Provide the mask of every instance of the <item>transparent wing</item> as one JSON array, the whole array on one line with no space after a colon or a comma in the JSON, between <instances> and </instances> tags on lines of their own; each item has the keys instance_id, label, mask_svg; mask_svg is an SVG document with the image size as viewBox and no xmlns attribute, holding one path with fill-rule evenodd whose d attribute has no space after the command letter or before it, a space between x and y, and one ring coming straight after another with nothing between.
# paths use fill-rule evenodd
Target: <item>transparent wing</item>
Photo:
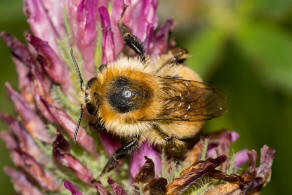
<instances>
[{"instance_id":1,"label":"transparent wing","mask_svg":"<svg viewBox=\"0 0 292 195\"><path fill-rule=\"evenodd\" d=\"M184 80L170 77L171 78L161 78L162 88L160 96L163 106L163 108L160 114L154 118L148 120L153 121L166 120L173 121L203 121L212 119L221 115L226 111L226 99L225 95L221 92L210 86L204 83L195 81L188 80Z\"/></svg>"}]
</instances>

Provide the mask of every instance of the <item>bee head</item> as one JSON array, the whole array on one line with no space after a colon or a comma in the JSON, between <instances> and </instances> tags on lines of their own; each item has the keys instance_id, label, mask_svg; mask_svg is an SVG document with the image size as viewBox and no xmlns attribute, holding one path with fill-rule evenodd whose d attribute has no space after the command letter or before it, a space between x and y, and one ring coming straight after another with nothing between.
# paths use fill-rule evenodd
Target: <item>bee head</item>
<instances>
[{"instance_id":1,"label":"bee head","mask_svg":"<svg viewBox=\"0 0 292 195\"><path fill-rule=\"evenodd\" d=\"M152 96L152 92L148 86L144 83L137 81L131 79L123 76L119 76L111 82L109 89L106 95L108 103L118 112L121 113L126 113L135 110L139 109L145 106L151 97Z\"/></svg>"},{"instance_id":2,"label":"bee head","mask_svg":"<svg viewBox=\"0 0 292 195\"><path fill-rule=\"evenodd\" d=\"M92 77L87 83L87 85L85 91L85 105L87 110L89 114L94 115L98 114L97 113L100 102L100 97L98 93L97 92L96 88L98 84L97 78L96 77Z\"/></svg>"}]
</instances>

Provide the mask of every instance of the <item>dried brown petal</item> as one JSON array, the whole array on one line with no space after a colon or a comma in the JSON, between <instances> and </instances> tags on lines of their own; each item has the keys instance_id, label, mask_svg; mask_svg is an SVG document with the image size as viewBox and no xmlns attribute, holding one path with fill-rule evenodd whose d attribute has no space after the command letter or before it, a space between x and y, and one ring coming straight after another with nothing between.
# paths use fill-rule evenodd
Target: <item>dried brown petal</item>
<instances>
[{"instance_id":1,"label":"dried brown petal","mask_svg":"<svg viewBox=\"0 0 292 195\"><path fill-rule=\"evenodd\" d=\"M145 186L144 191L146 194L153 195L159 195L164 194L166 193L166 189L167 181L165 178L159 177L161 178L156 178L152 180Z\"/></svg>"},{"instance_id":2,"label":"dried brown petal","mask_svg":"<svg viewBox=\"0 0 292 195\"><path fill-rule=\"evenodd\" d=\"M275 150L274 150L270 148L266 145L264 145L261 149L261 156L260 165L257 171L257 177L263 178L264 182L269 182L270 178L270 174L273 161L275 153Z\"/></svg>"},{"instance_id":3,"label":"dried brown petal","mask_svg":"<svg viewBox=\"0 0 292 195\"><path fill-rule=\"evenodd\" d=\"M244 193L253 193L259 191L265 185L270 181L271 173L271 169L274 157L275 151L267 146L268 145L264 145L261 150L261 158L259 167L256 170L256 175L245 187Z\"/></svg>"},{"instance_id":4,"label":"dried brown petal","mask_svg":"<svg viewBox=\"0 0 292 195\"><path fill-rule=\"evenodd\" d=\"M223 156L220 156L215 159L210 158L205 161L199 161L195 163L188 168L181 172L180 176L177 178L171 183L167 185L167 193L165 194L181 194L186 190L193 184L198 180L211 173L215 170L216 166L217 167L226 161L227 157L225 155L221 155Z\"/></svg>"},{"instance_id":5,"label":"dried brown petal","mask_svg":"<svg viewBox=\"0 0 292 195\"><path fill-rule=\"evenodd\" d=\"M252 151L248 151L249 163L249 167L247 171L249 172L247 173L255 173L256 171L256 166L257 156L257 152L254 150L250 150Z\"/></svg>"},{"instance_id":6,"label":"dried brown petal","mask_svg":"<svg viewBox=\"0 0 292 195\"><path fill-rule=\"evenodd\" d=\"M79 179L86 183L91 184L93 177L90 171L77 159L69 153L70 149L70 145L69 144L65 139L62 134L58 132L57 138L56 139L53 144L53 155L56 161L62 165L71 169Z\"/></svg>"},{"instance_id":7,"label":"dried brown petal","mask_svg":"<svg viewBox=\"0 0 292 195\"><path fill-rule=\"evenodd\" d=\"M245 182L243 177L239 175L234 174L228 175L221 171L217 170L214 171L207 176L215 179L216 179L225 181L231 183L235 183L239 185L239 186L243 186Z\"/></svg>"},{"instance_id":8,"label":"dried brown petal","mask_svg":"<svg viewBox=\"0 0 292 195\"><path fill-rule=\"evenodd\" d=\"M187 154L186 158L183 163L183 167L188 166L200 160L200 158L201 158L204 146L205 140L201 139L203 140L200 140L197 144L196 143L193 147Z\"/></svg>"},{"instance_id":9,"label":"dried brown petal","mask_svg":"<svg viewBox=\"0 0 292 195\"><path fill-rule=\"evenodd\" d=\"M225 195L242 195L242 190L240 188L237 184L229 183L224 183L226 184L221 184L217 186L211 188L207 190L204 194L207 195L222 195L220 194Z\"/></svg>"},{"instance_id":10,"label":"dried brown petal","mask_svg":"<svg viewBox=\"0 0 292 195\"><path fill-rule=\"evenodd\" d=\"M274 156L275 151L267 146L265 145L261 150L261 159L260 166L256 169L256 159L257 153L253 150L248 152L249 157L250 161L250 166L248 170L241 176L233 174L232 175L228 175L222 172L217 170L209 174L208 176L219 180L223 180L229 183L221 184L215 187L211 188L205 193L209 195L218 194L247 194L245 193L253 194L257 194L261 189L264 185L268 183L271 175L271 168Z\"/></svg>"},{"instance_id":11,"label":"dried brown petal","mask_svg":"<svg viewBox=\"0 0 292 195\"><path fill-rule=\"evenodd\" d=\"M151 159L146 156L145 155L145 160L146 160L145 164L141 167L138 173L134 179L134 185L138 187L140 184L144 184L148 183L154 178L155 174L154 163Z\"/></svg>"}]
</instances>

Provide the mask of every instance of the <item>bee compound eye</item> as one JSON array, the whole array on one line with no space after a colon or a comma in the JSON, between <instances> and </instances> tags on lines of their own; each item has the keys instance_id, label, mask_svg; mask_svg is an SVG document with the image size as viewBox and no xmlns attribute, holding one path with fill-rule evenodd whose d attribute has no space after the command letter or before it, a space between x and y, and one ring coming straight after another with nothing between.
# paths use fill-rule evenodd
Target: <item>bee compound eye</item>
<instances>
[{"instance_id":1,"label":"bee compound eye","mask_svg":"<svg viewBox=\"0 0 292 195\"><path fill-rule=\"evenodd\" d=\"M97 109L96 106L95 106L91 103L87 103L86 106L86 108L89 114L94 115L97 113Z\"/></svg>"}]
</instances>

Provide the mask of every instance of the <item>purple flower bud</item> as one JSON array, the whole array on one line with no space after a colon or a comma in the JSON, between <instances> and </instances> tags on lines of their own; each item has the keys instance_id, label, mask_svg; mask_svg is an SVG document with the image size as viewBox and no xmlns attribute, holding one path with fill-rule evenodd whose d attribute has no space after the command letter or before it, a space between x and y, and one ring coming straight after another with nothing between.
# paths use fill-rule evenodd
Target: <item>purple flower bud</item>
<instances>
[{"instance_id":1,"label":"purple flower bud","mask_svg":"<svg viewBox=\"0 0 292 195\"><path fill-rule=\"evenodd\" d=\"M119 55L123 48L124 44L123 38L120 31L118 27L118 23L121 17L122 12L124 8L125 4L124 5L124 0L113 0L112 3L112 14L111 18L112 30L114 41L114 47L115 51L113 52L117 55L114 57L117 57Z\"/></svg>"},{"instance_id":2,"label":"purple flower bud","mask_svg":"<svg viewBox=\"0 0 292 195\"><path fill-rule=\"evenodd\" d=\"M82 163L69 153L70 148L69 144L64 138L61 133L58 133L56 140L54 141L53 148L53 154L56 161L62 165L71 169L79 179L86 183L90 184L93 178L92 174L91 173Z\"/></svg>"},{"instance_id":3,"label":"purple flower bud","mask_svg":"<svg viewBox=\"0 0 292 195\"><path fill-rule=\"evenodd\" d=\"M50 92L49 94L51 88L52 82L45 73L43 69L37 64L34 62L29 62L30 67L33 75L33 79L34 83L33 82L33 87L35 91L34 90L34 94L36 90L44 97L46 97L46 99L51 99L50 94Z\"/></svg>"},{"instance_id":4,"label":"purple flower bud","mask_svg":"<svg viewBox=\"0 0 292 195\"><path fill-rule=\"evenodd\" d=\"M126 11L126 12L123 18L123 22L131 29L133 34L135 35L143 42L145 41L148 36L149 38L150 29L155 29L158 23L158 18L156 14L156 10L158 5L158 0L141 0L139 1L133 1Z\"/></svg>"},{"instance_id":5,"label":"purple flower bud","mask_svg":"<svg viewBox=\"0 0 292 195\"><path fill-rule=\"evenodd\" d=\"M102 64L106 64L115 60L115 47L114 43L113 34L111 30L111 26L109 14L106 7L100 7L99 10L101 20L101 24L103 32L102 47L102 54L103 52L102 59Z\"/></svg>"},{"instance_id":6,"label":"purple flower bud","mask_svg":"<svg viewBox=\"0 0 292 195\"><path fill-rule=\"evenodd\" d=\"M228 155L231 144L236 141L239 137L239 134L237 133L236 132L223 130L224 131L221 131L214 134L216 135L211 135L210 139L209 140L208 148L206 157L214 157L225 154L226 155Z\"/></svg>"},{"instance_id":7,"label":"purple flower bud","mask_svg":"<svg viewBox=\"0 0 292 195\"><path fill-rule=\"evenodd\" d=\"M106 152L108 156L112 156L115 151L122 146L121 145L119 138L109 133L104 129L104 130L99 133L99 137Z\"/></svg>"},{"instance_id":8,"label":"purple flower bud","mask_svg":"<svg viewBox=\"0 0 292 195\"><path fill-rule=\"evenodd\" d=\"M34 92L35 96L34 97L35 103L42 116L47 120L52 123L56 123L55 119L48 110L46 106L43 102L42 100L42 96L41 96L39 91L41 91L36 87L34 88Z\"/></svg>"},{"instance_id":9,"label":"purple flower bud","mask_svg":"<svg viewBox=\"0 0 292 195\"><path fill-rule=\"evenodd\" d=\"M170 32L173 31L174 27L174 23L173 20L167 20L158 30L154 37L154 39L152 43L149 47L149 48L151 55L156 57L157 56L167 52L168 48L168 41Z\"/></svg>"},{"instance_id":10,"label":"purple flower bud","mask_svg":"<svg viewBox=\"0 0 292 195\"><path fill-rule=\"evenodd\" d=\"M0 113L0 119L1 119L5 122L6 122L9 128L17 138L18 140L19 146L21 149L23 151L29 154L35 159L42 164L46 164L47 163L47 159L45 156L33 140L32 137L31 137L20 123L12 117L4 114Z\"/></svg>"},{"instance_id":11,"label":"purple flower bud","mask_svg":"<svg viewBox=\"0 0 292 195\"><path fill-rule=\"evenodd\" d=\"M10 49L14 57L24 64L30 69L26 76L26 83L33 80L37 85L36 85L39 89L41 94L46 97L47 96L49 96L49 90L51 86L51 81L37 63L38 62L34 59L25 45L13 37L6 33L1 33L0 36L6 43ZM19 71L23 70L23 66L22 69L18 70Z\"/></svg>"},{"instance_id":12,"label":"purple flower bud","mask_svg":"<svg viewBox=\"0 0 292 195\"><path fill-rule=\"evenodd\" d=\"M96 189L96 190L99 194L100 195L110 195L110 194L104 186L98 181L94 181L92 184Z\"/></svg>"},{"instance_id":13,"label":"purple flower bud","mask_svg":"<svg viewBox=\"0 0 292 195\"><path fill-rule=\"evenodd\" d=\"M43 0L43 4L47 12L48 16L59 36L65 36L65 32L64 17L64 11L67 0L57 1L59 0Z\"/></svg>"},{"instance_id":14,"label":"purple flower bud","mask_svg":"<svg viewBox=\"0 0 292 195\"><path fill-rule=\"evenodd\" d=\"M19 148L19 146L16 140L6 131L1 131L0 134L1 139L6 143L6 147L10 150L16 149L18 146Z\"/></svg>"},{"instance_id":15,"label":"purple flower bud","mask_svg":"<svg viewBox=\"0 0 292 195\"><path fill-rule=\"evenodd\" d=\"M127 195L126 191L117 183L109 177L108 178L108 183L111 187L113 191L113 194L116 195Z\"/></svg>"},{"instance_id":16,"label":"purple flower bud","mask_svg":"<svg viewBox=\"0 0 292 195\"><path fill-rule=\"evenodd\" d=\"M30 76L31 78L31 73L29 69L25 64L15 57L12 57L12 59L16 67L16 69L18 76L18 85L20 89L22 95L27 102L28 102L30 107L34 107L33 97L34 95L33 96L32 82Z\"/></svg>"},{"instance_id":17,"label":"purple flower bud","mask_svg":"<svg viewBox=\"0 0 292 195\"><path fill-rule=\"evenodd\" d=\"M97 37L97 21L98 7L97 0L74 0L68 1L69 17L73 34L74 41L77 45L82 54L84 63L83 64L84 75L86 79L92 78L96 73L94 66L94 55L96 47Z\"/></svg>"},{"instance_id":18,"label":"purple flower bud","mask_svg":"<svg viewBox=\"0 0 292 195\"><path fill-rule=\"evenodd\" d=\"M81 195L83 194L79 191L78 190L70 181L65 181L64 183L64 187L70 191L72 195Z\"/></svg>"},{"instance_id":19,"label":"purple flower bud","mask_svg":"<svg viewBox=\"0 0 292 195\"><path fill-rule=\"evenodd\" d=\"M24 195L42 195L42 194L35 186L31 184L25 175L21 172L19 172L9 167L5 167L4 170L7 175L10 176L11 179L17 192L18 192Z\"/></svg>"},{"instance_id":20,"label":"purple flower bud","mask_svg":"<svg viewBox=\"0 0 292 195\"><path fill-rule=\"evenodd\" d=\"M48 104L43 98L42 101L45 105L51 115L54 119L64 130L73 140L75 130L76 128L76 124L64 111L53 106ZM96 156L95 144L93 138L88 135L87 134L84 128L80 126L78 134L77 139L76 141L85 149L94 156Z\"/></svg>"},{"instance_id":21,"label":"purple flower bud","mask_svg":"<svg viewBox=\"0 0 292 195\"><path fill-rule=\"evenodd\" d=\"M12 55L18 59L23 62L27 62L31 57L30 58L30 54L26 46L21 42L9 34L5 32L1 32L0 35L0 36L5 42L10 49Z\"/></svg>"},{"instance_id":22,"label":"purple flower bud","mask_svg":"<svg viewBox=\"0 0 292 195\"><path fill-rule=\"evenodd\" d=\"M244 164L247 162L248 162L249 158L248 157L248 151L249 150L245 149L243 150L242 150L238 152L234 155L234 169L237 170Z\"/></svg>"},{"instance_id":23,"label":"purple flower bud","mask_svg":"<svg viewBox=\"0 0 292 195\"><path fill-rule=\"evenodd\" d=\"M153 146L149 145L148 142L143 142L140 148L136 149L134 152L132 156L130 167L130 174L132 179L134 179L138 173L141 167L144 165L145 161L145 156L149 158L154 162L155 174L156 178L161 172L161 160L159 152L156 151Z\"/></svg>"},{"instance_id":24,"label":"purple flower bud","mask_svg":"<svg viewBox=\"0 0 292 195\"><path fill-rule=\"evenodd\" d=\"M16 165L21 168L35 180L41 187L47 191L55 191L59 189L59 185L53 175L44 169L33 157L19 149L14 149L16 150L11 151L11 156L14 163Z\"/></svg>"},{"instance_id":25,"label":"purple flower bud","mask_svg":"<svg viewBox=\"0 0 292 195\"><path fill-rule=\"evenodd\" d=\"M28 22L33 32L36 36L40 37L49 43L49 45L53 48L55 52L58 52L57 39L58 35L56 30L49 16L48 15L47 11L44 6L43 1L39 0L25 0L24 3L24 10L27 16L28 20Z\"/></svg>"},{"instance_id":26,"label":"purple flower bud","mask_svg":"<svg viewBox=\"0 0 292 195\"><path fill-rule=\"evenodd\" d=\"M41 64L53 81L60 84L61 85L64 92L68 95L73 95L70 93L73 93L73 89L72 84L70 78L69 71L65 63L61 60L57 54L50 46L47 42L35 36L30 34L26 34L27 41L35 48L38 54L39 55L43 57L39 60Z\"/></svg>"},{"instance_id":27,"label":"purple flower bud","mask_svg":"<svg viewBox=\"0 0 292 195\"><path fill-rule=\"evenodd\" d=\"M35 112L36 111L32 110L28 104L20 94L14 90L12 88L9 83L4 84L6 87L10 98L14 104L15 108L20 115L22 121L26 129L30 134L33 138L37 138L45 142L51 143L53 141L47 130L45 125L41 119Z\"/></svg>"}]
</instances>

